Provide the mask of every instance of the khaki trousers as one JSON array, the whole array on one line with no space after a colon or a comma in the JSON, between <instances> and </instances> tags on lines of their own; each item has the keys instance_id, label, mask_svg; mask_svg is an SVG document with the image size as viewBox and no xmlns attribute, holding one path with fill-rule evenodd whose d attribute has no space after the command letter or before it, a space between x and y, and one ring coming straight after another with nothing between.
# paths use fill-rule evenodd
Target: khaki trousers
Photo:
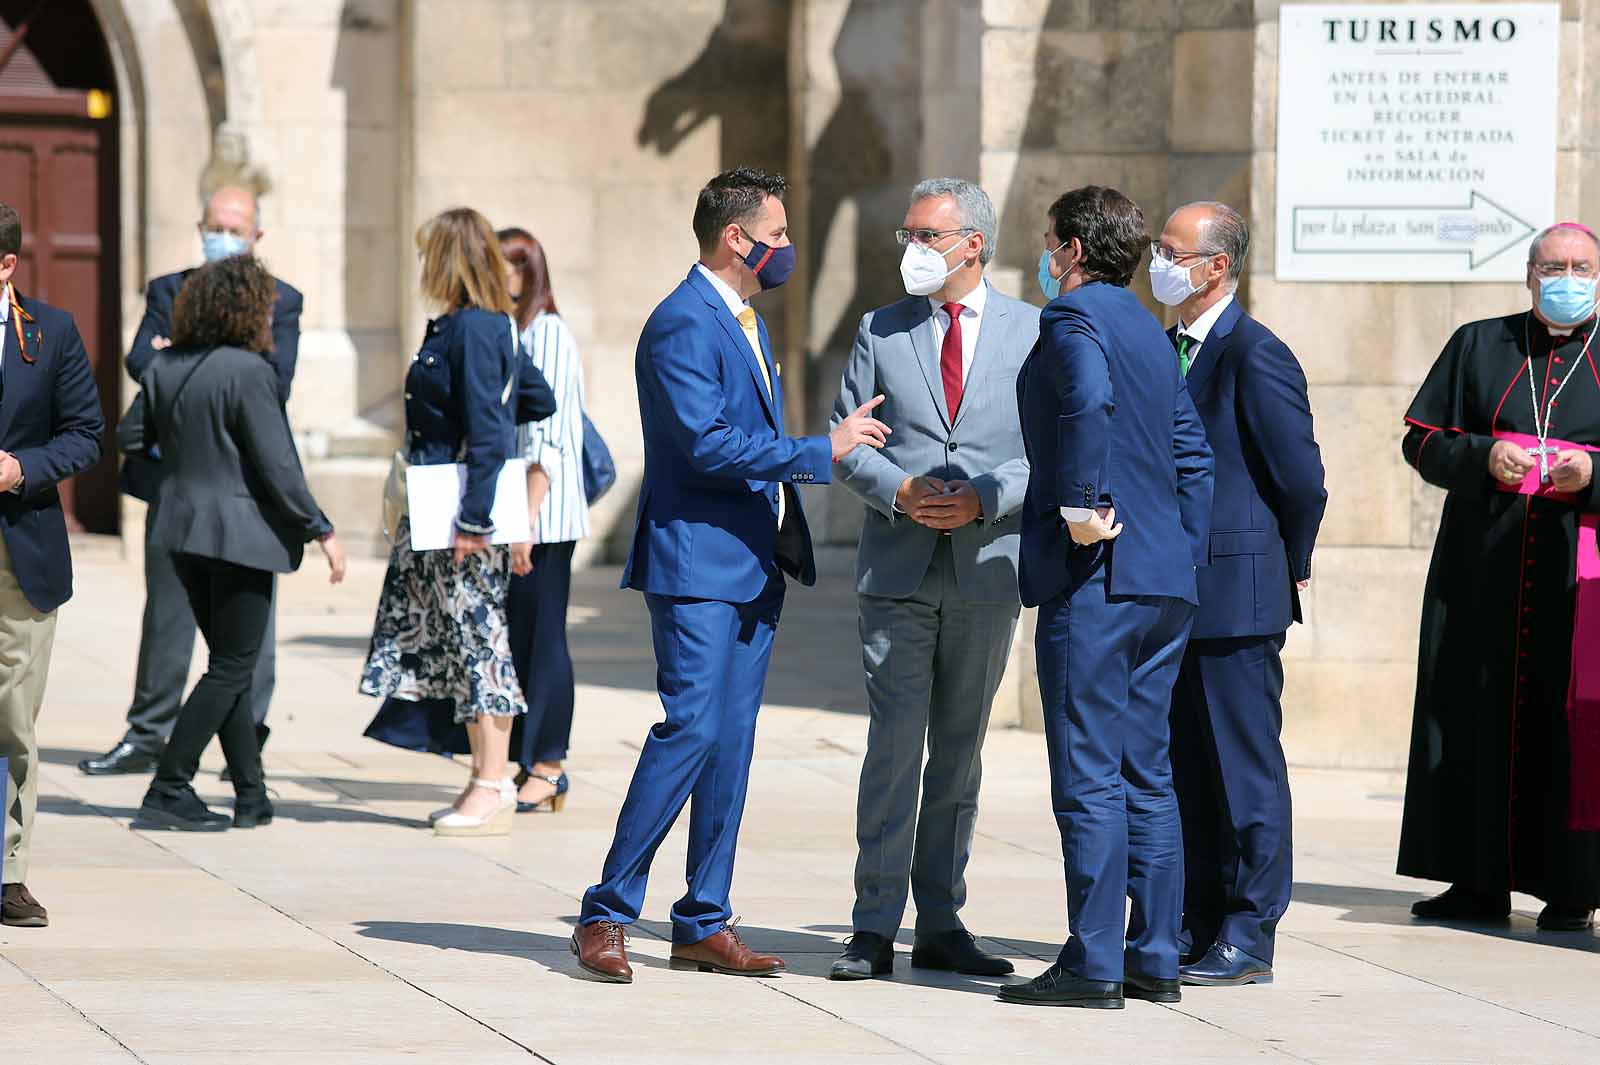
<instances>
[{"instance_id":1,"label":"khaki trousers","mask_svg":"<svg viewBox=\"0 0 1600 1065\"><path fill-rule=\"evenodd\" d=\"M5 853L3 875L6 883L24 883L28 870L29 851L28 842L37 806L38 776L38 750L35 727L45 691L55 633L56 613L38 613L25 597L16 578L4 540L0 536L0 755L9 759L9 778L6 783L4 841Z\"/></svg>"}]
</instances>

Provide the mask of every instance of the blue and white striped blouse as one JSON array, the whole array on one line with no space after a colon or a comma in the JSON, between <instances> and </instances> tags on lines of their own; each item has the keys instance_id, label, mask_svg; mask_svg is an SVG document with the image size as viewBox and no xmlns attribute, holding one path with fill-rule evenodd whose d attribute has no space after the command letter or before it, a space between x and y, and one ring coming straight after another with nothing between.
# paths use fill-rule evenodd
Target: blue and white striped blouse
<instances>
[{"instance_id":1,"label":"blue and white striped blouse","mask_svg":"<svg viewBox=\"0 0 1600 1065\"><path fill-rule=\"evenodd\" d=\"M522 349L542 373L555 393L557 412L543 421L518 426L518 450L530 462L542 465L552 483L539 512L533 535L534 543L555 543L580 540L590 533L581 462L583 442L583 389L581 360L573 335L558 314L540 312L521 334Z\"/></svg>"}]
</instances>

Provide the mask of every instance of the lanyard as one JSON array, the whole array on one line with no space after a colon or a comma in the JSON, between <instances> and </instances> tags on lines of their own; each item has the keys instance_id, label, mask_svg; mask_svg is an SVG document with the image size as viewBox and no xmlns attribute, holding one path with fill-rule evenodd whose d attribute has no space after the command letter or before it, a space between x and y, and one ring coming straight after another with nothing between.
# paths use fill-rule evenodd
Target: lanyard
<instances>
[{"instance_id":1,"label":"lanyard","mask_svg":"<svg viewBox=\"0 0 1600 1065\"><path fill-rule=\"evenodd\" d=\"M1571 367L1561 379L1546 405L1542 422L1540 416L1538 397L1531 358L1531 336L1529 321L1525 319L1525 331L1526 361L1534 422L1535 435L1539 446L1532 451L1539 463L1541 484L1549 481L1548 457L1557 450L1547 444L1554 405L1561 392L1587 355L1594 333L1593 327L1585 340L1583 348ZM1553 359L1555 350L1552 346L1551 356Z\"/></svg>"}]
</instances>

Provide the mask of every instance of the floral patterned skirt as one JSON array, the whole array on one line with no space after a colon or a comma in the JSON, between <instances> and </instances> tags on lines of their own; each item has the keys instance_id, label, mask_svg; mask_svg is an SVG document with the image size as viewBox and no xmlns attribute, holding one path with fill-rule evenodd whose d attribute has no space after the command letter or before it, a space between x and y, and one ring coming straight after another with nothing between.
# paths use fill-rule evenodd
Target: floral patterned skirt
<instances>
[{"instance_id":1,"label":"floral patterned skirt","mask_svg":"<svg viewBox=\"0 0 1600 1065\"><path fill-rule=\"evenodd\" d=\"M362 694L406 701L445 700L453 705L456 722L474 721L480 714L507 716L525 713L527 708L510 651L506 606L510 575L510 550L503 546L470 556L458 568L450 549L415 553L410 550L409 523L402 522L396 536L377 610L369 654L359 687Z\"/></svg>"}]
</instances>

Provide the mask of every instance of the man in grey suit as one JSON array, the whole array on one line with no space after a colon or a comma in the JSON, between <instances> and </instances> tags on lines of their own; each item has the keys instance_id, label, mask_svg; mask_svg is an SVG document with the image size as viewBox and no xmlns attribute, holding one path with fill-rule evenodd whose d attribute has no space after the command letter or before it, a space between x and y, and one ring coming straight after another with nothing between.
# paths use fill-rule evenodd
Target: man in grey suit
<instances>
[{"instance_id":1,"label":"man in grey suit","mask_svg":"<svg viewBox=\"0 0 1600 1065\"><path fill-rule=\"evenodd\" d=\"M867 504L858 550L859 609L870 723L858 803L854 935L829 974L835 979L862 979L893 972L893 945L910 893L917 907L912 966L981 975L1008 975L1012 963L982 950L960 920L981 773L980 754L993 698L1003 673L1020 609L1017 579L1019 512L1028 480L1016 400L1016 375L1038 337L1038 308L995 291L982 276L996 248L996 212L984 191L966 180L936 179L917 184L898 239L906 249L901 272L909 298L865 315L843 378L834 423L876 394L886 397L877 414L895 430L884 449L857 448L838 463L843 483Z\"/></svg>"}]
</instances>

